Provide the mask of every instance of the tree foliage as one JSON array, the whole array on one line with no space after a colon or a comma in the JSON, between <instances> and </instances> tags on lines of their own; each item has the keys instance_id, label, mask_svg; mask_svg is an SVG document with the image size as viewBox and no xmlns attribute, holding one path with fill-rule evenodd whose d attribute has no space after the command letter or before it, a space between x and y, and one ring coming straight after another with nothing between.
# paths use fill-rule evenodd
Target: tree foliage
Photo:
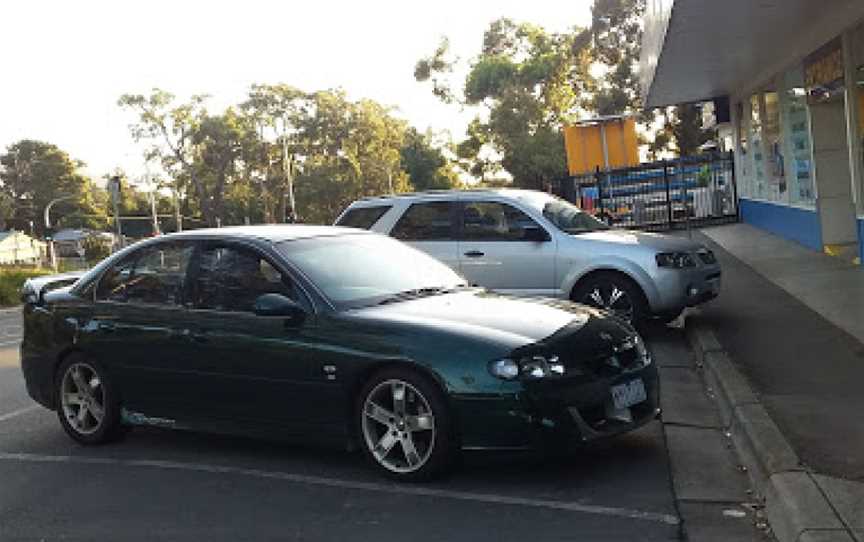
<instances>
[{"instance_id":1,"label":"tree foliage","mask_svg":"<svg viewBox=\"0 0 864 542\"><path fill-rule=\"evenodd\" d=\"M289 220L292 185L298 217L307 222L331 222L345 206L358 197L410 189L408 174L400 166L407 125L392 115L391 109L371 100L351 101L342 90L306 92L288 85L252 85L245 101L218 114L208 111L203 96L194 97L188 102L179 102L169 93L156 89L149 95L123 95L120 105L136 112L137 120L129 129L137 140L150 142L149 155L158 160L172 179L172 186L189 212L199 212L208 225L250 222L272 222Z\"/></svg>"},{"instance_id":2,"label":"tree foliage","mask_svg":"<svg viewBox=\"0 0 864 542\"><path fill-rule=\"evenodd\" d=\"M645 0L595 0L592 10L591 40L591 60L603 67L603 74L595 78L591 100L592 110L601 116L634 113L642 110L640 85L637 72L641 49L642 31L641 19L645 9Z\"/></svg>"},{"instance_id":3,"label":"tree foliage","mask_svg":"<svg viewBox=\"0 0 864 542\"><path fill-rule=\"evenodd\" d=\"M21 140L7 148L0 158L0 200L5 208L3 216L7 226L28 230L32 221L34 230L41 234L45 232L43 214L47 205L57 198L65 198L52 206L52 217L74 215L85 215L91 223L99 214L104 214L104 206L100 209L101 201L90 180L78 171L84 164L72 159L69 155L53 144L34 140Z\"/></svg>"},{"instance_id":4,"label":"tree foliage","mask_svg":"<svg viewBox=\"0 0 864 542\"><path fill-rule=\"evenodd\" d=\"M467 138L457 146L457 155L468 164L468 171L482 178L497 165L491 163L489 149L498 157L498 164L508 172L517 186L540 188L562 175L565 169L564 145L561 130L562 124L573 117L582 104L581 97L588 81L589 59L587 55L588 33L580 28L566 33L550 33L537 26L502 18L491 23L484 34L481 52L471 66L465 81L462 104L482 109L468 127ZM440 96L435 88L452 67L444 62L444 69L435 71L436 62L428 62L424 65L433 75L423 70L422 77L414 76L419 81L433 80L433 92ZM446 47L439 47L431 59L446 57Z\"/></svg>"},{"instance_id":5,"label":"tree foliage","mask_svg":"<svg viewBox=\"0 0 864 542\"><path fill-rule=\"evenodd\" d=\"M431 132L421 133L412 127L406 131L404 144L400 151L401 168L408 174L409 180L414 190L448 189L460 186L458 176L451 162L442 151L433 144Z\"/></svg>"}]
</instances>

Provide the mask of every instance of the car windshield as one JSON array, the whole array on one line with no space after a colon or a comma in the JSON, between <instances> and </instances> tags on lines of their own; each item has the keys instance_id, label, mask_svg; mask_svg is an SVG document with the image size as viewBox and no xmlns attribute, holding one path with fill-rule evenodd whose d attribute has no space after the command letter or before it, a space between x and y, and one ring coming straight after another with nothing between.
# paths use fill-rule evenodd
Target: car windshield
<instances>
[{"instance_id":1,"label":"car windshield","mask_svg":"<svg viewBox=\"0 0 864 542\"><path fill-rule=\"evenodd\" d=\"M466 286L464 279L448 267L437 260L400 242L384 236L360 234L287 241L278 245L280 252L316 285L338 310L344 310L448 292Z\"/></svg>"},{"instance_id":2,"label":"car windshield","mask_svg":"<svg viewBox=\"0 0 864 542\"><path fill-rule=\"evenodd\" d=\"M562 231L572 234L578 234L610 229L608 225L565 200L546 194L539 194L528 199L529 204L540 210L545 217Z\"/></svg>"}]
</instances>

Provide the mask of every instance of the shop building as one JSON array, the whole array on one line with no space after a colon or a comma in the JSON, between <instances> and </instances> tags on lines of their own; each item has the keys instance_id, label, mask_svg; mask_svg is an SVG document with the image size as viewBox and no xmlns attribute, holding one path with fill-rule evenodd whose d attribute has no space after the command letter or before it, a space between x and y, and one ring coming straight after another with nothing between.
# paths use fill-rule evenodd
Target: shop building
<instances>
[{"instance_id":1,"label":"shop building","mask_svg":"<svg viewBox=\"0 0 864 542\"><path fill-rule=\"evenodd\" d=\"M640 71L646 107L715 100L720 132L727 146L734 150L741 220L816 250L859 259L864 255L864 0L789 0L766 2L747 0L648 0Z\"/></svg>"}]
</instances>

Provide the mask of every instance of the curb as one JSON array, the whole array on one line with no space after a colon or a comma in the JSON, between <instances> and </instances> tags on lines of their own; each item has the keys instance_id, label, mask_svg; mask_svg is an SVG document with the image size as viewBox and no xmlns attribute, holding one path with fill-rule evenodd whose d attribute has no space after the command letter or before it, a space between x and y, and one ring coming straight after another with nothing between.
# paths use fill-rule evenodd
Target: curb
<instances>
[{"instance_id":1,"label":"curb","mask_svg":"<svg viewBox=\"0 0 864 542\"><path fill-rule=\"evenodd\" d=\"M801 542L809 540L821 540L835 542L853 542L853 537L796 453L763 406L747 380L736 368L712 331L700 318L698 312L686 318L685 329L687 340L695 354L708 392L720 406L721 420L729 435L759 497L764 501L767 518L778 542Z\"/></svg>"}]
</instances>

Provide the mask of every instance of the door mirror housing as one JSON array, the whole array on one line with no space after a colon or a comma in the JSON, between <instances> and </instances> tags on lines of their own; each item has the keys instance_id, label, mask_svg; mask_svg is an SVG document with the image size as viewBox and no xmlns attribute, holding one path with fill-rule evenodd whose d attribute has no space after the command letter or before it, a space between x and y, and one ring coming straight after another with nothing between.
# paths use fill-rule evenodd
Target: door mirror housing
<instances>
[{"instance_id":1,"label":"door mirror housing","mask_svg":"<svg viewBox=\"0 0 864 542\"><path fill-rule=\"evenodd\" d=\"M542 228L538 226L526 226L523 231L523 237L525 241L536 242L547 242L551 240L549 234Z\"/></svg>"},{"instance_id":2,"label":"door mirror housing","mask_svg":"<svg viewBox=\"0 0 864 542\"><path fill-rule=\"evenodd\" d=\"M273 293L260 295L255 301L253 308L255 314L264 317L279 317L286 318L286 322L295 325L299 325L305 320L307 313L305 309L295 301L282 295Z\"/></svg>"}]
</instances>

